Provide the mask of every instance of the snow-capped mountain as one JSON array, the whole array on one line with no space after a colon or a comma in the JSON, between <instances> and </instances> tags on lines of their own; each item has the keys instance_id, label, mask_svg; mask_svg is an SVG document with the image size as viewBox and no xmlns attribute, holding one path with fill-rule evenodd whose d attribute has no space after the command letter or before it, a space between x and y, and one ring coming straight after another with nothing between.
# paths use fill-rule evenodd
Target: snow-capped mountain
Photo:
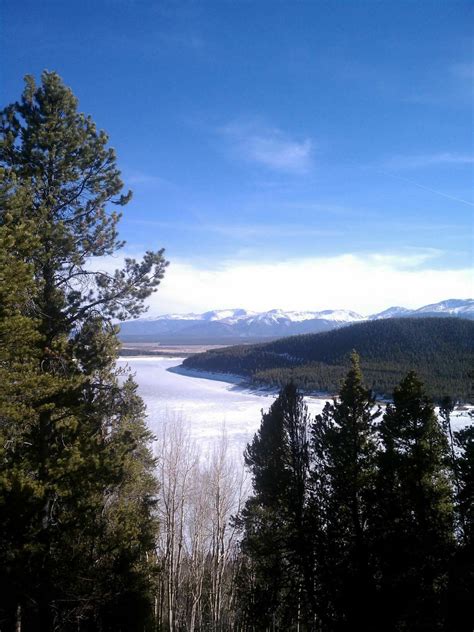
<instances>
[{"instance_id":1,"label":"snow-capped mountain","mask_svg":"<svg viewBox=\"0 0 474 632\"><path fill-rule=\"evenodd\" d=\"M395 318L407 316L411 314L413 311L403 307L397 306L393 306L383 311L369 316L369 320L376 320L388 318Z\"/></svg>"},{"instance_id":2,"label":"snow-capped mountain","mask_svg":"<svg viewBox=\"0 0 474 632\"><path fill-rule=\"evenodd\" d=\"M412 313L419 315L430 315L434 314L439 315L452 315L469 318L473 319L474 309L474 299L449 299L435 304L427 305L416 310Z\"/></svg>"},{"instance_id":3,"label":"snow-capped mountain","mask_svg":"<svg viewBox=\"0 0 474 632\"><path fill-rule=\"evenodd\" d=\"M358 313L348 310L323 310L325 311L316 312L314 317L338 323L344 323L357 322L366 319Z\"/></svg>"},{"instance_id":4,"label":"snow-capped mountain","mask_svg":"<svg viewBox=\"0 0 474 632\"><path fill-rule=\"evenodd\" d=\"M213 321L226 320L229 322L235 322L240 319L249 317L258 314L255 312L248 311L244 309L229 309L227 310L214 310L199 314L194 313L182 314L170 314L148 317L141 320L150 321L177 320L194 321Z\"/></svg>"},{"instance_id":5,"label":"snow-capped mountain","mask_svg":"<svg viewBox=\"0 0 474 632\"><path fill-rule=\"evenodd\" d=\"M386 318L415 317L435 317L448 316L474 319L474 299L451 299L412 310L397 306L369 316L363 316L351 310L287 311L275 309L260 313L239 309L212 310L201 314L170 314L124 322L121 326L121 339L130 341L134 340L153 341L176 344L183 343L219 344L261 340L298 334L322 332L363 320L374 320Z\"/></svg>"},{"instance_id":6,"label":"snow-capped mountain","mask_svg":"<svg viewBox=\"0 0 474 632\"><path fill-rule=\"evenodd\" d=\"M364 316L348 310L300 311L287 311L275 309L260 313L239 309L212 310L201 314L173 314L124 322L121 327L121 336L124 340L137 339L179 342L180 340L187 343L197 340L211 343L214 339L219 343L229 340L252 340L329 330L342 325L363 320Z\"/></svg>"},{"instance_id":7,"label":"snow-capped mountain","mask_svg":"<svg viewBox=\"0 0 474 632\"><path fill-rule=\"evenodd\" d=\"M285 311L278 309L274 309L269 311L261 313L256 313L248 317L249 322L256 322L272 324L276 322L288 321L292 323L295 323L318 319L344 323L360 321L364 319L364 317L351 311L345 310L328 310L312 312L304 311Z\"/></svg>"}]
</instances>

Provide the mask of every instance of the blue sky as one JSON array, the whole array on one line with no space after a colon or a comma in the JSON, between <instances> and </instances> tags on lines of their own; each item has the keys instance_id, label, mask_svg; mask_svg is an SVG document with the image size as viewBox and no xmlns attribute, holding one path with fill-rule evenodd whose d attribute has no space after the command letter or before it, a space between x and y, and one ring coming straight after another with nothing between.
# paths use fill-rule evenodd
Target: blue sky
<instances>
[{"instance_id":1,"label":"blue sky","mask_svg":"<svg viewBox=\"0 0 474 632\"><path fill-rule=\"evenodd\" d=\"M165 247L172 265L160 291L151 301L151 313L241 306L250 309L315 309L348 307L365 313L400 303L412 307L444 298L472 296L473 230L473 108L474 62L472 38L473 2L430 2L268 1L160 2L144 0L3 1L0 5L2 50L1 90L2 104L18 98L26 72L38 76L43 69L57 70L80 99L80 107L108 132L127 185L135 194L125 212L121 232L127 241L126 254L138 255L148 248ZM104 268L120 262L100 261Z\"/></svg>"}]
</instances>

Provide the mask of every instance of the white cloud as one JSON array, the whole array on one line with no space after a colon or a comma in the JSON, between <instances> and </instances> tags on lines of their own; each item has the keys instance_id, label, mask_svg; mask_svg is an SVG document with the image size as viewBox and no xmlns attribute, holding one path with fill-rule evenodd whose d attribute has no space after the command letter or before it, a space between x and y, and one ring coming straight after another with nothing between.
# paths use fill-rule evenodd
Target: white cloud
<instances>
[{"instance_id":1,"label":"white cloud","mask_svg":"<svg viewBox=\"0 0 474 632\"><path fill-rule=\"evenodd\" d=\"M241 158L247 161L259 164L271 170L299 174L307 173L311 169L313 162L312 156L313 144L309 138L298 140L291 138L279 129L262 127L253 123L248 124L232 123L220 129L219 133L226 138L234 152Z\"/></svg>"},{"instance_id":2,"label":"white cloud","mask_svg":"<svg viewBox=\"0 0 474 632\"><path fill-rule=\"evenodd\" d=\"M172 261L158 292L150 300L150 315L172 312L204 311L217 308L240 307L260 311L276 308L291 310L315 310L329 308L353 309L365 315L395 305L401 305L411 308L453 297L464 298L473 294L472 272L468 269L439 269L427 266L427 261L437 253L424 252L398 256L382 254L360 255L349 254L331 257L319 257L260 263L250 262L228 262L214 268L197 266L183 261Z\"/></svg>"},{"instance_id":3,"label":"white cloud","mask_svg":"<svg viewBox=\"0 0 474 632\"><path fill-rule=\"evenodd\" d=\"M412 169L446 165L467 165L474 164L474 155L448 152L438 152L438 153L414 155L403 155L395 156L385 162L385 166L389 168L400 169Z\"/></svg>"},{"instance_id":4,"label":"white cloud","mask_svg":"<svg viewBox=\"0 0 474 632\"><path fill-rule=\"evenodd\" d=\"M133 185L145 185L162 186L168 184L166 180L158 176L137 171L134 171L127 174L123 175L123 179L125 180L126 184Z\"/></svg>"},{"instance_id":5,"label":"white cloud","mask_svg":"<svg viewBox=\"0 0 474 632\"><path fill-rule=\"evenodd\" d=\"M410 252L399 254L376 253L367 255L367 260L378 265L400 269L414 269L419 267L429 261L443 254L443 252L437 249L431 248L423 248L425 249L420 249L415 252Z\"/></svg>"}]
</instances>

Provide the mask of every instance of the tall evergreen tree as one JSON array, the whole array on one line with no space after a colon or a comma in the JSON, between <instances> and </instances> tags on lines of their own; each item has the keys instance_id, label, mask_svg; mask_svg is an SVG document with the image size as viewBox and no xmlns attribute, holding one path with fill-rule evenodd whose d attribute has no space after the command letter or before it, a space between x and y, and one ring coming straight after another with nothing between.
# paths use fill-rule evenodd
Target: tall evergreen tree
<instances>
[{"instance_id":1,"label":"tall evergreen tree","mask_svg":"<svg viewBox=\"0 0 474 632\"><path fill-rule=\"evenodd\" d=\"M37 321L26 311L35 290L32 267L25 262L25 254L37 245L32 222L25 221L13 224L13 215L20 205L29 201L26 191L19 187L15 198L11 194L11 187L4 187L5 181L4 174L0 173L2 197L0 201L4 212L0 229L0 517L0 571L3 580L0 601L0 624L11 630L21 615L21 605L18 596L19 591L26 593L30 590L31 577L29 562L32 552L35 548L34 534L27 529L31 513L35 511L41 492L41 486L27 466L31 445L27 440L27 433L38 421L39 410L35 399L49 395L51 383L48 376L40 373L38 369L38 347L41 337L37 330Z\"/></svg>"},{"instance_id":2,"label":"tall evergreen tree","mask_svg":"<svg viewBox=\"0 0 474 632\"><path fill-rule=\"evenodd\" d=\"M318 595L319 617L324 630L378 629L372 617L375 592L369 525L374 495L376 442L374 422L379 413L371 393L364 385L358 356L354 351L351 356L351 367L344 381L338 398L332 403L326 404L322 414L317 416L312 429L312 514L317 536L315 557L318 580Z\"/></svg>"},{"instance_id":3,"label":"tall evergreen tree","mask_svg":"<svg viewBox=\"0 0 474 632\"><path fill-rule=\"evenodd\" d=\"M105 133L97 130L91 118L78 112L76 98L55 73L44 72L39 86L28 76L21 100L2 110L0 126L0 237L7 246L0 260L0 274L5 281L0 312L0 370L4 379L0 388L0 432L4 441L0 469L1 537L0 570L3 585L8 585L17 623L28 629L143 629L147 588L151 570L143 567L144 554L152 544L154 492L153 463L149 449L150 435L144 425L143 407L130 380L121 386L115 363L118 347L113 319L125 319L142 313L144 299L156 289L165 271L163 251L147 252L142 262L126 258L124 268L112 274L90 267L90 258L113 254L123 245L116 232L120 214L109 210L110 205L125 206L132 194L121 195L123 184ZM129 613L129 620L120 624L114 617L118 605ZM0 606L0 617L12 621L11 608Z\"/></svg>"},{"instance_id":4,"label":"tall evergreen tree","mask_svg":"<svg viewBox=\"0 0 474 632\"><path fill-rule=\"evenodd\" d=\"M474 418L471 412L471 424L455 433L455 440L457 451L455 464L456 486L456 512L459 517L459 527L457 531L457 543L456 550L451 566L449 593L448 628L462 632L468 632L474 628L474 612L472 606L472 595L474 591L474 427L473 423Z\"/></svg>"},{"instance_id":5,"label":"tall evergreen tree","mask_svg":"<svg viewBox=\"0 0 474 632\"><path fill-rule=\"evenodd\" d=\"M253 482L253 493L247 502L241 517L243 532L242 550L248 558L247 571L251 577L252 593L249 600L250 620L259 630L273 625L273 629L311 629L307 624L312 618L312 567L310 538L306 516L308 461L308 438L309 419L306 404L292 383L283 388L268 412L263 414L261 426L245 453L245 461L252 474Z\"/></svg>"},{"instance_id":6,"label":"tall evergreen tree","mask_svg":"<svg viewBox=\"0 0 474 632\"><path fill-rule=\"evenodd\" d=\"M380 426L382 449L379 459L377 502L374 512L378 522L378 553L381 600L384 616L384 630L432 630L443 629L445 600L450 555L452 551L453 523L452 491L447 466L449 458L447 440L432 404L426 396L421 383L414 372L410 372L394 392L393 403L388 405Z\"/></svg>"},{"instance_id":7,"label":"tall evergreen tree","mask_svg":"<svg viewBox=\"0 0 474 632\"><path fill-rule=\"evenodd\" d=\"M441 420L444 433L448 439L450 456L450 467L452 472L456 495L459 496L460 492L460 485L456 455L455 437L454 436L451 420L451 415L455 407L455 403L450 396L444 396L441 401L439 407L439 415ZM462 521L461 515L459 518Z\"/></svg>"}]
</instances>

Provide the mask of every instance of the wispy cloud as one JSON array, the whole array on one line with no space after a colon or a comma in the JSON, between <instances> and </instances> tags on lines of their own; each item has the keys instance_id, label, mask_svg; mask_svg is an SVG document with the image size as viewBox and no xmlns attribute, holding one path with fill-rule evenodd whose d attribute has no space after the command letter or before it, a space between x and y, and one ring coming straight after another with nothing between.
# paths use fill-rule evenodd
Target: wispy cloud
<instances>
[{"instance_id":1,"label":"wispy cloud","mask_svg":"<svg viewBox=\"0 0 474 632\"><path fill-rule=\"evenodd\" d=\"M425 248L412 252L404 252L395 254L391 253L376 253L367 255L367 261L372 262L376 265L386 267L402 270L416 269L419 268L428 262L439 257L443 254L443 251L433 248Z\"/></svg>"},{"instance_id":2,"label":"wispy cloud","mask_svg":"<svg viewBox=\"0 0 474 632\"><path fill-rule=\"evenodd\" d=\"M254 123L231 123L219 129L219 133L225 138L233 152L237 154L241 159L261 165L271 170L289 173L302 174L306 173L313 167L313 143L311 139L305 138L298 140L289 136L280 129L264 127Z\"/></svg>"},{"instance_id":3,"label":"wispy cloud","mask_svg":"<svg viewBox=\"0 0 474 632\"><path fill-rule=\"evenodd\" d=\"M161 186L167 185L170 183L166 180L158 176L138 171L134 171L123 174L123 177L126 183L130 185L138 185Z\"/></svg>"},{"instance_id":4,"label":"wispy cloud","mask_svg":"<svg viewBox=\"0 0 474 632\"><path fill-rule=\"evenodd\" d=\"M420 189L456 202L462 203L462 204L474 207L474 202L452 195L440 190L432 188L408 178L393 173L387 172L381 172L382 174L409 184L414 186Z\"/></svg>"},{"instance_id":5,"label":"wispy cloud","mask_svg":"<svg viewBox=\"0 0 474 632\"><path fill-rule=\"evenodd\" d=\"M384 165L386 168L401 169L414 169L448 165L467 165L474 164L474 154L467 154L448 152L439 152L435 153L414 155L400 155L394 156L387 160Z\"/></svg>"},{"instance_id":6,"label":"wispy cloud","mask_svg":"<svg viewBox=\"0 0 474 632\"><path fill-rule=\"evenodd\" d=\"M205 42L201 37L193 33L163 32L158 35L159 40L164 44L178 48L190 49L194 52L202 51L205 47Z\"/></svg>"},{"instance_id":7,"label":"wispy cloud","mask_svg":"<svg viewBox=\"0 0 474 632\"><path fill-rule=\"evenodd\" d=\"M474 77L474 64L471 58L467 60L441 66L433 64L427 70L424 77L420 77L420 81L412 83L408 92L402 100L415 105L442 107L472 107L472 102L474 95L473 81ZM471 47L470 43L466 45Z\"/></svg>"},{"instance_id":8,"label":"wispy cloud","mask_svg":"<svg viewBox=\"0 0 474 632\"><path fill-rule=\"evenodd\" d=\"M269 224L247 223L233 223L223 224L207 221L197 223L193 223L147 220L137 219L139 220L131 220L131 223L146 225L152 227L174 229L183 231L211 233L234 239L240 239L263 238L266 240L269 238L291 238L307 236L336 236L341 234L341 230L322 228L300 224L290 223Z\"/></svg>"},{"instance_id":9,"label":"wispy cloud","mask_svg":"<svg viewBox=\"0 0 474 632\"><path fill-rule=\"evenodd\" d=\"M207 232L213 232L225 236L242 239L255 238L292 238L306 236L330 236L341 235L340 231L332 229L316 228L309 226L293 224L228 224L222 225L216 224L200 225L201 229Z\"/></svg>"},{"instance_id":10,"label":"wispy cloud","mask_svg":"<svg viewBox=\"0 0 474 632\"><path fill-rule=\"evenodd\" d=\"M308 213L313 213L319 216L332 216L336 218L347 218L370 219L377 220L380 216L378 211L374 210L369 210L362 207L358 208L353 206L338 204L311 202L292 201L280 203L281 207L292 210L297 213L301 212Z\"/></svg>"},{"instance_id":11,"label":"wispy cloud","mask_svg":"<svg viewBox=\"0 0 474 632\"><path fill-rule=\"evenodd\" d=\"M468 62L466 63L462 63L454 64L451 68L451 72L457 77L462 79L466 79L472 81L474 78L474 62Z\"/></svg>"}]
</instances>

